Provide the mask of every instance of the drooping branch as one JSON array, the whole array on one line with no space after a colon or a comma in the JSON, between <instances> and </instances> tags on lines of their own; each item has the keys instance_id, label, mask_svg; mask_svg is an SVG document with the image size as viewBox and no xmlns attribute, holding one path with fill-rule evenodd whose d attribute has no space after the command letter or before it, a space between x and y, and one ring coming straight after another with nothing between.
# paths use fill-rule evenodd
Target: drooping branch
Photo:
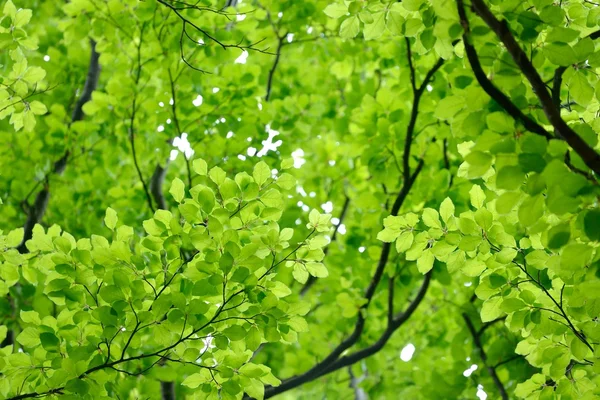
<instances>
[{"instance_id":1,"label":"drooping branch","mask_svg":"<svg viewBox=\"0 0 600 400\"><path fill-rule=\"evenodd\" d=\"M496 371L496 366L488 365L486 353L481 342L481 336L483 332L484 328L482 327L478 332L475 328L469 316L465 312L462 315L473 340L473 343L478 350L481 359L491 377L503 400L508 400L508 395L504 386L502 382L499 378ZM493 321L495 322L499 320Z\"/></svg>"},{"instance_id":2,"label":"drooping branch","mask_svg":"<svg viewBox=\"0 0 600 400\"><path fill-rule=\"evenodd\" d=\"M34 226L41 221L45 213L48 203L50 195L50 188L49 179L50 175L61 175L65 170L71 154L68 148L61 158L55 162L51 171L46 175L42 190L38 193L32 206L28 207L28 214L27 219L24 225L24 236L17 249L21 253L28 253L26 242L31 239ZM96 42L90 39L90 50L91 48L90 62L86 79L81 95L76 103L72 113L71 124L78 121L82 120L84 116L83 109L83 105L91 99L91 95L97 85L100 72L99 55L96 51Z\"/></svg>"},{"instance_id":3,"label":"drooping branch","mask_svg":"<svg viewBox=\"0 0 600 400\"><path fill-rule=\"evenodd\" d=\"M326 257L329 251L331 245L336 241L338 232L340 227L343 223L345 217L350 203L350 198L347 196L345 196L345 200L340 214L338 218L339 220L338 224L334 228L329 244L325 247L324 252L324 257ZM305 296L308 291L309 291L316 281L318 279L311 275L301 290L300 293L301 296Z\"/></svg>"},{"instance_id":4,"label":"drooping branch","mask_svg":"<svg viewBox=\"0 0 600 400\"><path fill-rule=\"evenodd\" d=\"M562 118L560 114L560 108L556 107L551 96L538 72L511 32L506 20L501 21L497 19L484 2L483 0L472 0L472 8L496 34L507 50L523 74L531 84L532 88L538 99L547 118L558 136L564 138L573 149L582 159L587 166L597 174L600 174L600 155L581 138Z\"/></svg>"},{"instance_id":5,"label":"drooping branch","mask_svg":"<svg viewBox=\"0 0 600 400\"><path fill-rule=\"evenodd\" d=\"M463 28L463 42L466 54L476 79L484 91L514 119L521 122L527 130L542 136L549 140L553 137L542 126L526 115L500 90L494 85L484 72L479 60L479 57L473 44L470 32L470 25L466 13L463 0L457 0L459 17Z\"/></svg>"}]
</instances>

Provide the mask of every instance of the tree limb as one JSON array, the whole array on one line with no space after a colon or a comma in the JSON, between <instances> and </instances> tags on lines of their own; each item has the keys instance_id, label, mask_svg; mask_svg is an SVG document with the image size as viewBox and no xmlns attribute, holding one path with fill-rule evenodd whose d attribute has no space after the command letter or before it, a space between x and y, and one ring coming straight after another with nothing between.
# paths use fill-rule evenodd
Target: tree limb
<instances>
[{"instance_id":1,"label":"tree limb","mask_svg":"<svg viewBox=\"0 0 600 400\"><path fill-rule=\"evenodd\" d=\"M475 47L473 46L470 34L470 25L465 10L463 0L457 0L458 10L460 21L464 31L463 36L463 41L466 54L474 74L478 82L484 91L510 115L514 119L520 121L527 130L542 136L549 140L553 137L540 125L532 119L524 114L507 96L494 85L484 72L479 60Z\"/></svg>"},{"instance_id":2,"label":"tree limb","mask_svg":"<svg viewBox=\"0 0 600 400\"><path fill-rule=\"evenodd\" d=\"M285 36L281 36L283 37L278 37L278 44L275 56L275 59L271 68L268 76L266 93L265 97L265 101L269 101L271 96L272 84L274 75L280 59L281 53L283 46Z\"/></svg>"},{"instance_id":3,"label":"tree limb","mask_svg":"<svg viewBox=\"0 0 600 400\"><path fill-rule=\"evenodd\" d=\"M366 290L364 298L366 301L359 312L353 332L331 351L322 361L317 363L306 372L283 381L281 385L276 387L269 386L265 388L265 399L294 388L311 381L325 374L351 364L378 351L387 341L393 331L390 327L397 329L414 311L424 295L429 283L430 276L426 276L422 290L416 298L420 298L404 312L397 316L390 324L378 342L368 348L358 351L351 356L339 357L358 341L364 329L365 321L364 311L368 308L377 287L382 277L390 255L391 243L383 243L379 260L374 274ZM427 73L421 85L417 88L416 83L413 89L413 99L411 115L407 129L403 159L405 167L403 173L404 178L402 186L389 214L396 216L424 165L422 158L415 169L411 174L409 163L410 159L410 150L413 139L415 126L418 115L418 108L421 97L428 83L443 64L444 60L441 57ZM410 42L407 42L409 60L411 57ZM414 70L411 59L408 65Z\"/></svg>"},{"instance_id":4,"label":"tree limb","mask_svg":"<svg viewBox=\"0 0 600 400\"><path fill-rule=\"evenodd\" d=\"M17 249L21 253L28 253L26 243L32 236L33 227L42 220L48 204L50 193L50 189L48 179L50 174L60 175L64 172L70 156L70 150L66 150L64 154L59 160L55 162L53 167L49 174L45 176L46 181L42 189L37 195L32 207L30 207L27 219L24 225L24 236ZM99 55L96 51L96 42L90 39L90 47L91 51L90 62L86 79L82 93L77 101L73 111L70 125L75 122L82 120L84 116L82 108L84 104L90 100L92 93L96 88L100 72Z\"/></svg>"},{"instance_id":5,"label":"tree limb","mask_svg":"<svg viewBox=\"0 0 600 400\"><path fill-rule=\"evenodd\" d=\"M472 8L496 34L531 85L533 90L541 104L544 112L549 121L554 128L557 135L565 139L567 142L582 159L587 166L597 174L600 174L600 155L581 138L576 132L572 130L562 118L560 114L560 109L556 107L551 96L539 74L510 31L506 20L500 21L496 18L487 6L482 0L472 0Z\"/></svg>"}]
</instances>

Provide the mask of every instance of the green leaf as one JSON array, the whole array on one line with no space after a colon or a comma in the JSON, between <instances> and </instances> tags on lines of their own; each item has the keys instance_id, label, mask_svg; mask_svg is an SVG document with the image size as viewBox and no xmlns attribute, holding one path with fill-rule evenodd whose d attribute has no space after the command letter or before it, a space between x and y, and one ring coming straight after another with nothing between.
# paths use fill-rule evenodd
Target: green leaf
<instances>
[{"instance_id":1,"label":"green leaf","mask_svg":"<svg viewBox=\"0 0 600 400\"><path fill-rule=\"evenodd\" d=\"M387 18L386 25L389 31L394 35L402 35L404 26L405 20L402 14L398 11L394 9L393 4L391 10L387 14Z\"/></svg>"},{"instance_id":2,"label":"green leaf","mask_svg":"<svg viewBox=\"0 0 600 400\"><path fill-rule=\"evenodd\" d=\"M449 220L453 215L454 217L455 208L453 203L451 199L447 197L446 197L440 206L440 215L443 221L447 224Z\"/></svg>"},{"instance_id":3,"label":"green leaf","mask_svg":"<svg viewBox=\"0 0 600 400\"><path fill-rule=\"evenodd\" d=\"M502 297L493 297L486 300L483 304L481 310L481 314L480 312L482 322L489 322L494 320L502 316L502 311L500 308L500 306L503 301Z\"/></svg>"},{"instance_id":4,"label":"green leaf","mask_svg":"<svg viewBox=\"0 0 600 400\"><path fill-rule=\"evenodd\" d=\"M198 388L202 384L211 381L211 376L208 370L202 369L198 373L194 373L186 377L181 384L188 387L192 389Z\"/></svg>"},{"instance_id":5,"label":"green leaf","mask_svg":"<svg viewBox=\"0 0 600 400\"><path fill-rule=\"evenodd\" d=\"M195 159L193 162L192 167L194 171L198 174L202 176L206 176L208 172L208 166L206 161L202 159Z\"/></svg>"},{"instance_id":6,"label":"green leaf","mask_svg":"<svg viewBox=\"0 0 600 400\"><path fill-rule=\"evenodd\" d=\"M37 346L41 343L40 340L40 336L38 332L37 328L31 327L26 327L16 338L17 342L27 348L33 348Z\"/></svg>"},{"instance_id":7,"label":"green leaf","mask_svg":"<svg viewBox=\"0 0 600 400\"><path fill-rule=\"evenodd\" d=\"M521 300L517 298L507 298L502 301L500 308L501 310L507 313L511 313L525 308L526 304Z\"/></svg>"},{"instance_id":8,"label":"green leaf","mask_svg":"<svg viewBox=\"0 0 600 400\"><path fill-rule=\"evenodd\" d=\"M471 204L477 209L483 207L484 202L486 198L485 194L479 185L473 185L470 191L469 190Z\"/></svg>"},{"instance_id":9,"label":"green leaf","mask_svg":"<svg viewBox=\"0 0 600 400\"><path fill-rule=\"evenodd\" d=\"M25 323L27 323L37 325L41 325L42 323L38 312L34 311L25 311L21 310L20 315L21 320Z\"/></svg>"},{"instance_id":10,"label":"green leaf","mask_svg":"<svg viewBox=\"0 0 600 400\"><path fill-rule=\"evenodd\" d=\"M55 352L58 351L60 342L58 338L52 333L48 332L42 332L40 335L40 339L42 347L47 351L51 352Z\"/></svg>"},{"instance_id":11,"label":"green leaf","mask_svg":"<svg viewBox=\"0 0 600 400\"><path fill-rule=\"evenodd\" d=\"M377 240L379 240L387 243L392 242L399 236L400 232L401 231L396 231L391 229L385 228L384 230L380 231L377 235Z\"/></svg>"},{"instance_id":12,"label":"green leaf","mask_svg":"<svg viewBox=\"0 0 600 400\"><path fill-rule=\"evenodd\" d=\"M568 66L573 64L577 62L577 56L575 52L571 46L565 43L559 42L554 42L546 45L543 49L543 53L550 62L556 65L561 66Z\"/></svg>"},{"instance_id":13,"label":"green leaf","mask_svg":"<svg viewBox=\"0 0 600 400\"><path fill-rule=\"evenodd\" d=\"M109 229L114 231L116 227L116 224L118 220L117 214L115 210L109 207L106 210L106 212L104 220L105 224Z\"/></svg>"},{"instance_id":14,"label":"green leaf","mask_svg":"<svg viewBox=\"0 0 600 400\"><path fill-rule=\"evenodd\" d=\"M334 3L327 6L323 11L326 15L332 18L336 19L347 14L348 12L346 5L338 3Z\"/></svg>"},{"instance_id":15,"label":"green leaf","mask_svg":"<svg viewBox=\"0 0 600 400\"><path fill-rule=\"evenodd\" d=\"M434 228L442 228L441 222L440 222L438 213L435 209L429 208L425 208L423 211L422 219L424 224L429 227Z\"/></svg>"},{"instance_id":16,"label":"green leaf","mask_svg":"<svg viewBox=\"0 0 600 400\"><path fill-rule=\"evenodd\" d=\"M324 278L328 276L328 272L326 268L322 263L314 262L307 262L305 265L306 269L310 275L311 275L318 278Z\"/></svg>"},{"instance_id":17,"label":"green leaf","mask_svg":"<svg viewBox=\"0 0 600 400\"><path fill-rule=\"evenodd\" d=\"M357 36L359 32L359 28L360 24L358 16L351 16L343 21L340 26L340 37L344 39L348 39L353 38Z\"/></svg>"},{"instance_id":18,"label":"green leaf","mask_svg":"<svg viewBox=\"0 0 600 400\"><path fill-rule=\"evenodd\" d=\"M585 213L584 220L584 229L586 234L590 240L596 241L600 241L600 210L596 209L591 209L593 210L589 210Z\"/></svg>"},{"instance_id":19,"label":"green leaf","mask_svg":"<svg viewBox=\"0 0 600 400\"><path fill-rule=\"evenodd\" d=\"M434 255L430 249L427 249L422 252L421 256L417 259L417 267L420 273L424 274L428 272L433 268L433 264L435 259Z\"/></svg>"},{"instance_id":20,"label":"green leaf","mask_svg":"<svg viewBox=\"0 0 600 400\"><path fill-rule=\"evenodd\" d=\"M558 249L565 245L569 242L570 238L570 227L565 224L556 226L549 230L548 235L548 247L551 249Z\"/></svg>"},{"instance_id":21,"label":"green leaf","mask_svg":"<svg viewBox=\"0 0 600 400\"><path fill-rule=\"evenodd\" d=\"M253 173L253 177L257 185L262 186L271 176L271 171L267 164L265 162L261 161L254 167Z\"/></svg>"},{"instance_id":22,"label":"green leaf","mask_svg":"<svg viewBox=\"0 0 600 400\"><path fill-rule=\"evenodd\" d=\"M240 325L233 325L223 330L223 333L229 340L234 341L238 341L243 339L246 335L246 330Z\"/></svg>"},{"instance_id":23,"label":"green leaf","mask_svg":"<svg viewBox=\"0 0 600 400\"><path fill-rule=\"evenodd\" d=\"M178 178L175 178L172 182L169 192L178 203L181 203L184 197L184 194L185 186L182 180Z\"/></svg>"},{"instance_id":24,"label":"green leaf","mask_svg":"<svg viewBox=\"0 0 600 400\"><path fill-rule=\"evenodd\" d=\"M520 167L514 166L504 166L498 173L496 179L496 186L500 189L511 190L515 190L520 187L524 180L525 176Z\"/></svg>"},{"instance_id":25,"label":"green leaf","mask_svg":"<svg viewBox=\"0 0 600 400\"><path fill-rule=\"evenodd\" d=\"M12 1L13 0L7 0L7 1L4 6L3 10L3 14L6 16L10 16L13 20L17 12L17 10Z\"/></svg>"},{"instance_id":26,"label":"green leaf","mask_svg":"<svg viewBox=\"0 0 600 400\"><path fill-rule=\"evenodd\" d=\"M298 263L294 265L293 272L293 277L299 282L303 284L308 280L309 274L305 267L302 265Z\"/></svg>"},{"instance_id":27,"label":"green leaf","mask_svg":"<svg viewBox=\"0 0 600 400\"><path fill-rule=\"evenodd\" d=\"M223 184L226 178L226 173L221 168L217 167L213 167L208 173L209 177L213 182L219 186Z\"/></svg>"},{"instance_id":28,"label":"green leaf","mask_svg":"<svg viewBox=\"0 0 600 400\"><path fill-rule=\"evenodd\" d=\"M412 232L403 232L403 233L399 235L396 241L396 250L400 253L402 253L408 250L412 245L414 240L414 236Z\"/></svg>"},{"instance_id":29,"label":"green leaf","mask_svg":"<svg viewBox=\"0 0 600 400\"><path fill-rule=\"evenodd\" d=\"M385 29L385 16L384 12L378 12L373 14L373 23L365 24L363 32L365 40L371 40L379 38L383 33Z\"/></svg>"}]
</instances>

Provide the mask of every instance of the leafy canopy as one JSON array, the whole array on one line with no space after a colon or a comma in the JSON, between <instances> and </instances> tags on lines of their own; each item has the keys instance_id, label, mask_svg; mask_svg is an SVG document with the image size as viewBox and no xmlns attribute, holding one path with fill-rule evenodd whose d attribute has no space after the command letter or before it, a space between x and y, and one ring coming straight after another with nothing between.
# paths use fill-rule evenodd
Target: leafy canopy
<instances>
[{"instance_id":1,"label":"leafy canopy","mask_svg":"<svg viewBox=\"0 0 600 400\"><path fill-rule=\"evenodd\" d=\"M441 0L365 1L320 0L272 1L73 0L64 4L35 0L4 0L0 8L0 370L0 398L166 399L319 398L466 398L593 399L600 396L600 185L599 122L600 8L592 1Z\"/></svg>"}]
</instances>

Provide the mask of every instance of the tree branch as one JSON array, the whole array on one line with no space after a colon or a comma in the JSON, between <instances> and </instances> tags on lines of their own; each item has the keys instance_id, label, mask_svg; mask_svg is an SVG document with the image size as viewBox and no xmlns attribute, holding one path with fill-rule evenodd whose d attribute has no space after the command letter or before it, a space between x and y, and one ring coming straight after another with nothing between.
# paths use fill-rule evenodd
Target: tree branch
<instances>
[{"instance_id":1,"label":"tree branch","mask_svg":"<svg viewBox=\"0 0 600 400\"><path fill-rule=\"evenodd\" d=\"M514 119L521 122L527 130L542 136L549 140L553 137L540 125L532 119L524 114L507 96L494 85L484 72L479 60L476 50L472 43L470 32L470 25L465 10L463 0L457 0L459 17L464 30L463 37L463 41L466 54L474 74L478 82L484 91L510 115Z\"/></svg>"},{"instance_id":2,"label":"tree branch","mask_svg":"<svg viewBox=\"0 0 600 400\"><path fill-rule=\"evenodd\" d=\"M549 121L554 128L557 135L565 139L567 142L582 159L587 166L597 174L600 174L600 155L581 138L576 132L572 130L562 118L560 114L560 109L556 107L551 96L537 71L510 31L506 20L499 21L482 0L472 0L472 8L486 23L496 34L503 44L523 74L531 84L533 90L541 104L544 112Z\"/></svg>"},{"instance_id":3,"label":"tree branch","mask_svg":"<svg viewBox=\"0 0 600 400\"><path fill-rule=\"evenodd\" d=\"M61 175L64 171L70 156L70 150L67 149L62 157L54 163L52 170L46 175L43 189L38 193L34 202L33 206L29 207L29 212L24 227L24 236L17 249L21 253L28 253L26 242L31 239L34 226L41 221L45 213L48 204L50 193L50 188L48 180L50 174ZM82 108L84 104L90 100L92 92L96 89L100 71L99 55L96 51L96 42L90 39L90 47L91 51L90 62L86 79L82 93L76 103L69 126L73 123L82 120L84 116Z\"/></svg>"},{"instance_id":4,"label":"tree branch","mask_svg":"<svg viewBox=\"0 0 600 400\"><path fill-rule=\"evenodd\" d=\"M278 37L278 44L275 56L275 59L271 68L268 76L266 93L265 100L267 102L270 100L272 87L273 78L277 67L280 60L281 52L283 45L285 36L281 36L283 37Z\"/></svg>"},{"instance_id":5,"label":"tree branch","mask_svg":"<svg viewBox=\"0 0 600 400\"><path fill-rule=\"evenodd\" d=\"M276 387L269 386L265 388L265 399L292 389L342 367L375 353L386 343L393 331L388 332L389 326L398 327L411 315L421 299L417 301L415 305L410 307L390 324L378 342L369 348L358 351L350 358L346 357L340 358L341 354L354 345L359 339L364 329L365 323L364 311L368 308L383 274L388 261L391 247L391 243L383 243L379 260L374 274L366 290L364 297L366 301L359 312L353 332L331 351L329 355L306 372L283 381L281 385ZM417 118L420 99L428 83L443 64L444 60L440 58L427 73L422 84L417 88L415 84L411 116L406 135L403 160L405 165L403 173L404 178L402 186L390 212L391 216L396 216L424 165L424 161L421 158L412 175L409 168L410 150L413 139L414 131ZM425 288L422 288L422 296L424 296L430 277L425 277ZM410 43L407 43L409 47L408 55L410 59ZM412 67L412 59L409 63Z\"/></svg>"},{"instance_id":6,"label":"tree branch","mask_svg":"<svg viewBox=\"0 0 600 400\"><path fill-rule=\"evenodd\" d=\"M388 326L379 339L372 345L349 355L341 357L334 362L324 368L311 378L303 375L298 377L303 379L293 382L293 387L291 380L284 381L279 387L265 387L265 399L269 398L328 374L351 365L376 353L382 349L395 331L399 328L407 321L417 308L424 298L430 283L432 272L430 271L425 276L420 289L416 296L404 312L399 313L392 321L389 321Z\"/></svg>"}]
</instances>

